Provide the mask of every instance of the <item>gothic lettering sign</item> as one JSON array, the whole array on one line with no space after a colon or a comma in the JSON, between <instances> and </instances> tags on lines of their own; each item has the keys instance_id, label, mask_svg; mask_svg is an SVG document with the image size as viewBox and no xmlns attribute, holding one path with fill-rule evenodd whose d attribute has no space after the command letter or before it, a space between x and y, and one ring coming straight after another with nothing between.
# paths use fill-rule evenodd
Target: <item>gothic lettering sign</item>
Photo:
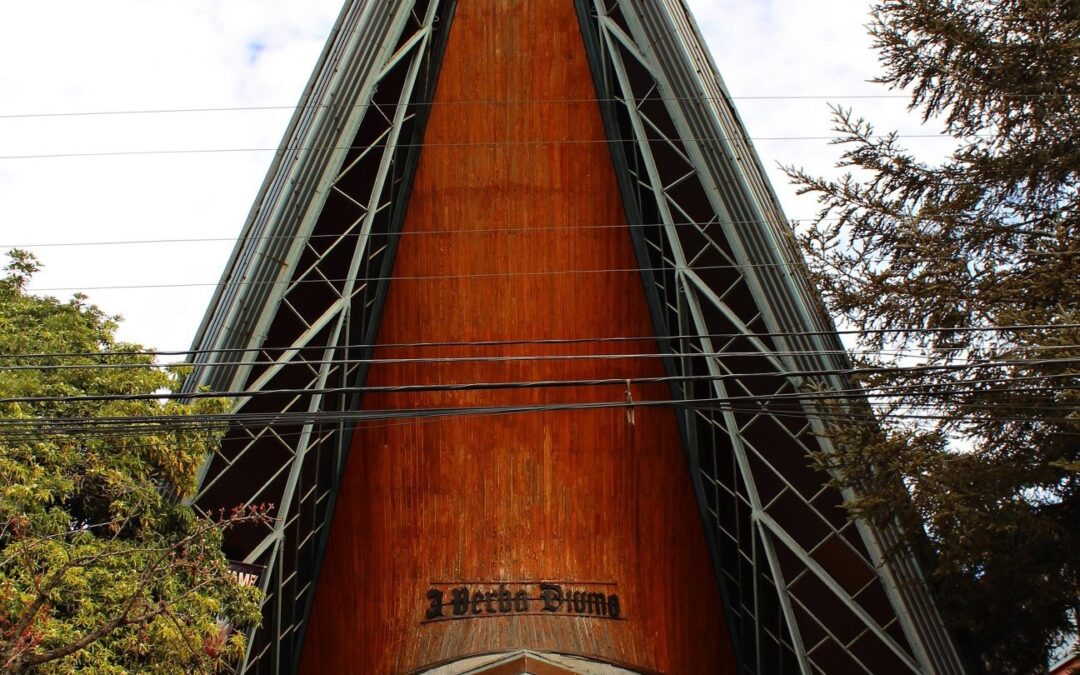
<instances>
[{"instance_id":1,"label":"gothic lettering sign","mask_svg":"<svg viewBox=\"0 0 1080 675\"><path fill-rule=\"evenodd\" d=\"M525 614L612 619L625 619L625 611L613 582L535 581L518 582L434 582L426 593L422 622Z\"/></svg>"}]
</instances>

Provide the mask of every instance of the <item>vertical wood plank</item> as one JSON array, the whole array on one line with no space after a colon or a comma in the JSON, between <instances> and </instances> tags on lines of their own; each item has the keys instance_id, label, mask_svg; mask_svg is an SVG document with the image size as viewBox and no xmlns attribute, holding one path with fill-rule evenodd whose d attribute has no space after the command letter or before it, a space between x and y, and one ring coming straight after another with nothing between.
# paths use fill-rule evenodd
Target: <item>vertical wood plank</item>
<instances>
[{"instance_id":1,"label":"vertical wood plank","mask_svg":"<svg viewBox=\"0 0 1080 675\"><path fill-rule=\"evenodd\" d=\"M373 423L357 429L337 507L301 667L307 673L406 673L469 655L526 647L592 657L647 671L682 674L735 672L727 633L673 412L661 407L637 409L630 425L625 409L574 410ZM575 357L656 353L656 343L610 159L572 0L459 0L382 320L378 344L644 337L640 341L377 348L376 358ZM609 580L617 583L626 619L617 621L569 616L515 616L422 623L425 594L432 580ZM663 376L658 358L630 357L377 364L370 370L368 385L440 384ZM367 409L624 402L627 388L621 385L379 394L364 398ZM670 399L666 384L632 386L637 401Z\"/></svg>"}]
</instances>

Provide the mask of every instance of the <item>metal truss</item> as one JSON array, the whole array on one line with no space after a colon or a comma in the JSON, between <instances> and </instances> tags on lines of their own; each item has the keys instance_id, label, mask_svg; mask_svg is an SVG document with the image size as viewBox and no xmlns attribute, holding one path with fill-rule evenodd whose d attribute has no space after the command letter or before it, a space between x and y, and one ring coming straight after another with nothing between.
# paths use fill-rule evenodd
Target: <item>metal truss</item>
<instances>
[{"instance_id":1,"label":"metal truss","mask_svg":"<svg viewBox=\"0 0 1080 675\"><path fill-rule=\"evenodd\" d=\"M835 372L847 366L834 328L801 273L801 261L775 197L683 0L576 0L616 168L658 334L670 374L691 377L672 388L677 400L715 399L716 405L682 409L681 422L687 453L721 584L742 673L960 673L964 669L910 555L882 555L897 542L896 532L878 532L848 519L842 505L851 495L830 486L831 475L812 467L810 453L830 449L821 419L803 395L820 388L848 388L838 376L808 377L807 373Z\"/></svg>"},{"instance_id":2,"label":"metal truss","mask_svg":"<svg viewBox=\"0 0 1080 675\"><path fill-rule=\"evenodd\" d=\"M262 627L249 633L248 650L238 672L278 673L295 672L352 428L343 422L319 422L319 413L357 409L358 401L341 391L363 380L366 350L355 346L373 344L397 235L400 230L454 2L450 0L369 0L346 3L286 136L195 341L199 354L187 388L241 392L234 409L246 415L265 413L265 423L234 425L227 433L221 451L205 463L193 506L205 513L246 505L273 504L273 524L230 530L224 543L229 557L260 569L260 584L265 593ZM273 418L284 412L294 414L286 423Z\"/></svg>"},{"instance_id":3,"label":"metal truss","mask_svg":"<svg viewBox=\"0 0 1080 675\"><path fill-rule=\"evenodd\" d=\"M743 673L963 672L958 658L910 557L882 555L894 547L897 533L850 522L841 506L848 496L829 486L830 476L809 466L810 452L829 448L814 409L798 397L816 386L846 387L839 378L809 378L800 373L834 371L846 366L832 326L803 277L779 206L682 0L565 0L576 1L649 303L670 374L690 376L672 389L676 399L713 399L717 405L680 408L683 437ZM199 352L186 388L241 392L236 411L265 415L265 423L236 424L203 468L194 506L206 514L244 504L274 504L274 523L228 532L225 550L234 559L258 567L265 598L262 627L251 633L240 672L276 673L296 670L352 426L318 421L321 413L358 410L359 402L344 391L364 382L365 365L378 323L455 0L356 0L346 3L255 204L193 346Z\"/></svg>"}]
</instances>

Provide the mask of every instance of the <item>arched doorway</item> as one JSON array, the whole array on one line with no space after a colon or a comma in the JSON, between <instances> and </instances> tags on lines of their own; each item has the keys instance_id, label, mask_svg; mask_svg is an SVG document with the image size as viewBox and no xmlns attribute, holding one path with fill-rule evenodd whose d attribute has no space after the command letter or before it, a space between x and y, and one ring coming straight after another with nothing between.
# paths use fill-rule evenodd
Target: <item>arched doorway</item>
<instances>
[{"instance_id":1,"label":"arched doorway","mask_svg":"<svg viewBox=\"0 0 1080 675\"><path fill-rule=\"evenodd\" d=\"M585 659L550 653L542 653L525 650L467 658L424 671L417 675L593 675L640 675L634 671L603 663Z\"/></svg>"}]
</instances>

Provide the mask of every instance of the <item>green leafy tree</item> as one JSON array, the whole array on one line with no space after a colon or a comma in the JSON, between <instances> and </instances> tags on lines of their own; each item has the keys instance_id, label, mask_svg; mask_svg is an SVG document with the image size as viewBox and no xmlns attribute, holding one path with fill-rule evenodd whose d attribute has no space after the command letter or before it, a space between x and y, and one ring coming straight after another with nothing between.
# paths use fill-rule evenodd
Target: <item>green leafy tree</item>
<instances>
[{"instance_id":1,"label":"green leafy tree","mask_svg":"<svg viewBox=\"0 0 1080 675\"><path fill-rule=\"evenodd\" d=\"M878 0L869 25L884 71L878 82L911 93L911 108L955 138L955 150L943 161L925 162L904 147L896 132L878 136L869 122L842 108L834 111L845 176L833 181L788 168L802 192L816 194L823 207L816 224L800 235L812 275L832 312L859 331L859 364L867 369L860 381L887 411L875 423L853 421L833 429L841 453L820 459L863 493L854 510L881 522L901 517L929 548L928 567L945 615L978 666L995 673L1045 672L1047 651L1073 629L1080 585L1080 272L1080 4L1073 0Z\"/></svg>"},{"instance_id":2,"label":"green leafy tree","mask_svg":"<svg viewBox=\"0 0 1080 675\"><path fill-rule=\"evenodd\" d=\"M46 673L211 672L242 654L244 637L226 626L246 627L259 621L259 592L238 583L221 551L222 531L229 526L266 517L258 510L223 514L213 519L199 517L177 497L193 493L198 465L219 441L221 431L204 423L181 423L190 416L223 412L223 401L203 398L191 404L114 396L152 394L178 388L180 373L159 368L138 347L114 341L115 321L77 295L67 302L27 294L26 285L38 266L30 255L14 250L6 277L0 278L0 671Z\"/></svg>"}]
</instances>

